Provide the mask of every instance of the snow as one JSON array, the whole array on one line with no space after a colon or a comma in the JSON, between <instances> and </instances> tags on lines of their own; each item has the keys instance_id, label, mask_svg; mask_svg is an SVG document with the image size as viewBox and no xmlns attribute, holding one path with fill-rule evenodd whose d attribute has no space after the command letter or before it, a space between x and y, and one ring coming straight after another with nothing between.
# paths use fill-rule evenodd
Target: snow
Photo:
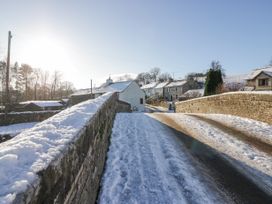
<instances>
[{"instance_id":1,"label":"snow","mask_svg":"<svg viewBox=\"0 0 272 204\"><path fill-rule=\"evenodd\" d=\"M31 114L35 113L33 114L38 113L36 114L45 113L57 113L61 111L59 110L44 110L42 111L29 111L15 112L10 112L7 114L11 115L15 115L26 114ZM4 115L6 113L0 113L0 115Z\"/></svg>"},{"instance_id":2,"label":"snow","mask_svg":"<svg viewBox=\"0 0 272 204\"><path fill-rule=\"evenodd\" d=\"M31 104L31 103L36 105L40 107L54 107L63 106L63 104L62 104L58 101L26 101L24 102L20 102L20 104L25 105Z\"/></svg>"},{"instance_id":3,"label":"snow","mask_svg":"<svg viewBox=\"0 0 272 204\"><path fill-rule=\"evenodd\" d=\"M163 83L159 83L155 88L156 89L162 88L166 86L169 82L161 82Z\"/></svg>"},{"instance_id":4,"label":"snow","mask_svg":"<svg viewBox=\"0 0 272 204\"><path fill-rule=\"evenodd\" d=\"M191 89L193 90L189 90L183 94L187 97L200 97L204 95L204 89Z\"/></svg>"},{"instance_id":5,"label":"snow","mask_svg":"<svg viewBox=\"0 0 272 204\"><path fill-rule=\"evenodd\" d=\"M145 107L146 112L171 112L168 110L169 109L164 107L151 105L150 104L146 104Z\"/></svg>"},{"instance_id":6,"label":"snow","mask_svg":"<svg viewBox=\"0 0 272 204\"><path fill-rule=\"evenodd\" d=\"M235 160L235 166L241 171L248 176L262 188L270 193L272 192L272 160L271 155L265 152L266 151L261 151L249 144L244 142L214 126L193 116L179 113L173 114L163 113L168 117L172 119L175 123L179 125L179 130L184 132L202 142L222 153L227 155ZM261 136L268 137L271 141L271 125L270 127L265 124L257 122L253 122L252 120L242 120L238 122L239 127L242 127L242 130L250 131L254 128L249 128L250 122L251 125L255 124L257 128L254 132L264 127L263 133L267 134L269 135L263 135ZM235 124L239 119L237 117L223 116L222 115L217 117L213 115L209 116L215 118L220 118L221 121L226 120L230 120L227 123ZM157 117L158 120L161 120L160 117ZM233 163L233 160L229 161ZM262 133L260 133L260 137Z\"/></svg>"},{"instance_id":7,"label":"snow","mask_svg":"<svg viewBox=\"0 0 272 204\"><path fill-rule=\"evenodd\" d=\"M104 103L113 93L107 93L95 99L86 101L71 107L36 125L32 128L21 133L12 139L0 144L0 203L11 203L15 197L16 194L23 191L36 180L38 179L37 173L48 166L50 162L60 157L67 147L67 145L74 141L86 124L101 107Z\"/></svg>"},{"instance_id":8,"label":"snow","mask_svg":"<svg viewBox=\"0 0 272 204\"><path fill-rule=\"evenodd\" d=\"M182 86L188 82L186 80L182 80L180 81L174 81L169 84L166 86L164 87L171 87Z\"/></svg>"},{"instance_id":9,"label":"snow","mask_svg":"<svg viewBox=\"0 0 272 204\"><path fill-rule=\"evenodd\" d=\"M83 89L76 92L71 95L84 95L91 94L91 92L95 94L96 93L100 94L99 93L116 92L121 92L125 90L133 81L122 81L118 82L115 82L108 85L104 84L104 85L98 88L93 88L92 92L90 88L86 89Z\"/></svg>"},{"instance_id":10,"label":"snow","mask_svg":"<svg viewBox=\"0 0 272 204\"><path fill-rule=\"evenodd\" d=\"M28 123L24 123L14 124L6 126L0 126L0 135L6 135L6 134L11 136L12 137L13 137L18 134L25 130L29 129L36 125L37 124L39 123L37 122L30 122Z\"/></svg>"},{"instance_id":11,"label":"snow","mask_svg":"<svg viewBox=\"0 0 272 204\"><path fill-rule=\"evenodd\" d=\"M271 75L272 73L272 66L266 66L268 67L258 68L254 70L248 75L246 79L250 79L249 80L253 79L263 71L264 72L268 74L269 75Z\"/></svg>"},{"instance_id":12,"label":"snow","mask_svg":"<svg viewBox=\"0 0 272 204\"><path fill-rule=\"evenodd\" d=\"M251 119L239 117L238 116L219 114L193 114L195 115L199 115L203 117L215 120L228 127L231 127L236 129L248 135L249 136L259 140L265 143L272 145L272 126L266 123L258 121Z\"/></svg>"},{"instance_id":13,"label":"snow","mask_svg":"<svg viewBox=\"0 0 272 204\"><path fill-rule=\"evenodd\" d=\"M116 82L111 84L104 88L108 91L107 92L111 91L109 92L121 92L125 90L132 82L133 81L123 81L121 82Z\"/></svg>"},{"instance_id":14,"label":"snow","mask_svg":"<svg viewBox=\"0 0 272 204\"><path fill-rule=\"evenodd\" d=\"M175 132L169 131L168 128L152 118L148 114L138 113L119 113L116 117L112 131L111 143L107 157L105 172L103 176L101 189L98 203L104 204L119 203L117 204L138 203L229 203L221 192L214 185L213 181L205 176L204 172L197 169L197 163L187 151L186 147L175 139Z\"/></svg>"},{"instance_id":15,"label":"snow","mask_svg":"<svg viewBox=\"0 0 272 204\"><path fill-rule=\"evenodd\" d=\"M143 85L141 88L142 89L150 89L156 87L157 83L158 82L151 82L151 83Z\"/></svg>"}]
</instances>

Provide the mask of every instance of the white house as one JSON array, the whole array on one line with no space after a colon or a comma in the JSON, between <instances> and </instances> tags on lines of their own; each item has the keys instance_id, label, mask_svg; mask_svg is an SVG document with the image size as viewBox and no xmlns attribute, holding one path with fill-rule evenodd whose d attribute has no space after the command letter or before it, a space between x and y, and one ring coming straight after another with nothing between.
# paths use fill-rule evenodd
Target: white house
<instances>
[{"instance_id":1,"label":"white house","mask_svg":"<svg viewBox=\"0 0 272 204\"><path fill-rule=\"evenodd\" d=\"M155 87L157 86L157 82L152 82L148 84L142 86L141 88L145 93L147 97L150 97L155 95Z\"/></svg>"},{"instance_id":2,"label":"white house","mask_svg":"<svg viewBox=\"0 0 272 204\"><path fill-rule=\"evenodd\" d=\"M260 68L253 70L251 74L246 78L247 84L248 87L252 87L252 89L257 91L272 90L272 66L266 66L268 67Z\"/></svg>"},{"instance_id":3,"label":"white house","mask_svg":"<svg viewBox=\"0 0 272 204\"><path fill-rule=\"evenodd\" d=\"M98 88L95 88L91 90L86 88L83 92L82 90L77 93L76 93L72 95L77 97L79 102L93 98L95 98L107 92L117 92L118 94L119 100L122 101L129 103L131 106L132 110L135 110L144 111L145 107L145 93L143 92L135 81L129 81L113 82L111 78L108 78L106 82Z\"/></svg>"},{"instance_id":4,"label":"white house","mask_svg":"<svg viewBox=\"0 0 272 204\"><path fill-rule=\"evenodd\" d=\"M170 83L171 82L162 82L158 84L157 85L154 89L155 93L155 95L158 97L164 97L165 93L164 95L164 87Z\"/></svg>"},{"instance_id":5,"label":"white house","mask_svg":"<svg viewBox=\"0 0 272 204\"><path fill-rule=\"evenodd\" d=\"M107 92L117 92L119 96L119 100L122 101L129 103L131 106L132 110L135 110L144 111L145 107L145 93L143 92L135 81L131 81L113 82L110 78L106 80L108 81L104 84L99 88L93 91L93 93L97 96Z\"/></svg>"}]
</instances>

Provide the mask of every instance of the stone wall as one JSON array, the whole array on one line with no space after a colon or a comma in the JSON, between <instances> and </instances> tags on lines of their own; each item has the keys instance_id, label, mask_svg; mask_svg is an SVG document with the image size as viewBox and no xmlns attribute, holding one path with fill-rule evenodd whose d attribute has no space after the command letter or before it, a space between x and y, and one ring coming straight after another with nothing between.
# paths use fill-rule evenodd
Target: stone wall
<instances>
[{"instance_id":1,"label":"stone wall","mask_svg":"<svg viewBox=\"0 0 272 204\"><path fill-rule=\"evenodd\" d=\"M76 95L71 95L69 100L69 104L68 105L70 106L75 105L79 103L90 99L94 99L94 97L95 99L94 94L90 94L92 93L88 94Z\"/></svg>"},{"instance_id":2,"label":"stone wall","mask_svg":"<svg viewBox=\"0 0 272 204\"><path fill-rule=\"evenodd\" d=\"M130 104L123 101L118 100L118 104L117 111L120 112L131 112L131 105Z\"/></svg>"},{"instance_id":3,"label":"stone wall","mask_svg":"<svg viewBox=\"0 0 272 204\"><path fill-rule=\"evenodd\" d=\"M27 191L19 195L17 195L14 203L59 203L72 204L76 203L85 204L90 204L95 203L98 194L100 182L104 167L107 152L109 144L109 138L113 124L114 119L119 106L118 98L117 94L113 94L89 120L85 127L79 132L76 141L71 142L61 158L57 158L44 170L39 173L39 180L29 187ZM125 111L125 107L123 105L121 110Z\"/></svg>"},{"instance_id":4,"label":"stone wall","mask_svg":"<svg viewBox=\"0 0 272 204\"><path fill-rule=\"evenodd\" d=\"M186 113L215 113L235 115L237 116L249 118L267 123L272 124L272 94L265 93L241 92L234 92L212 96L204 97L190 100L182 102L178 102L176 105L176 111Z\"/></svg>"},{"instance_id":5,"label":"stone wall","mask_svg":"<svg viewBox=\"0 0 272 204\"><path fill-rule=\"evenodd\" d=\"M12 124L30 122L39 122L45 120L61 111L57 110L55 111L36 111L20 112L16 112L8 113L6 116L4 113L0 113L0 126L4 125L8 125Z\"/></svg>"}]
</instances>

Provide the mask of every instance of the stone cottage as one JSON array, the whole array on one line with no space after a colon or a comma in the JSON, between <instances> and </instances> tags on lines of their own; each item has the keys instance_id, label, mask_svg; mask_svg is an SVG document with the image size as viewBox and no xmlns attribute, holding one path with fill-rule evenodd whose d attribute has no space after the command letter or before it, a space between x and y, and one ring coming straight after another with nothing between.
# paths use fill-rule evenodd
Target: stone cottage
<instances>
[{"instance_id":1,"label":"stone cottage","mask_svg":"<svg viewBox=\"0 0 272 204\"><path fill-rule=\"evenodd\" d=\"M254 70L246 79L248 88L249 87L253 87L252 88L257 91L268 90L272 90L272 68L271 66L263 68Z\"/></svg>"},{"instance_id":2,"label":"stone cottage","mask_svg":"<svg viewBox=\"0 0 272 204\"><path fill-rule=\"evenodd\" d=\"M178 100L185 92L189 90L188 82L185 80L180 80L178 81L174 81L170 83L164 87L165 97L168 101Z\"/></svg>"}]
</instances>

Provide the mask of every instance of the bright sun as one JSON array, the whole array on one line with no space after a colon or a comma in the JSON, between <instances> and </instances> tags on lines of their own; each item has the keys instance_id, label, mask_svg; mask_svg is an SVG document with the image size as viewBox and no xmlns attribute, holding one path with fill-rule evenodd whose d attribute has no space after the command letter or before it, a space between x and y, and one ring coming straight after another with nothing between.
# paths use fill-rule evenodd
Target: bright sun
<instances>
[{"instance_id":1,"label":"bright sun","mask_svg":"<svg viewBox=\"0 0 272 204\"><path fill-rule=\"evenodd\" d=\"M45 69L51 71L56 70L63 71L69 67L70 66L67 67L70 58L72 57L69 54L70 51L67 45L60 40L53 36L42 34L44 35L36 35L25 42L23 48L21 49L20 58L22 63L27 63L34 67L39 68Z\"/></svg>"}]
</instances>

